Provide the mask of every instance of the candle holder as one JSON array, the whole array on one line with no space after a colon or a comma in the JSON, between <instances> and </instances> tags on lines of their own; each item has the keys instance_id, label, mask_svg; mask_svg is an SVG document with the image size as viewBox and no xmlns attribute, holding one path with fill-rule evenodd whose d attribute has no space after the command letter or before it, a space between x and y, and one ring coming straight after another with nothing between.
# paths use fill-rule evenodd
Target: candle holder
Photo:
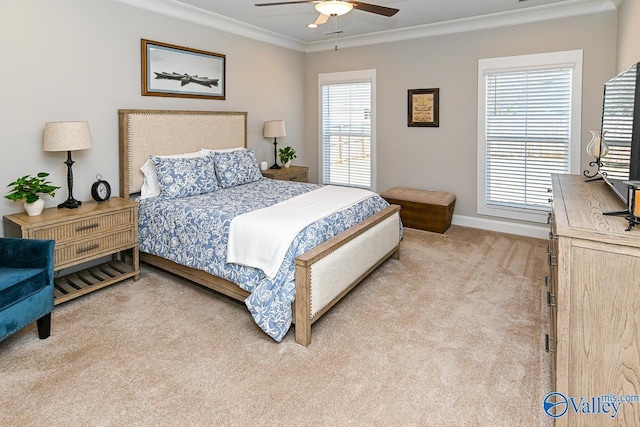
<instances>
[{"instance_id":1,"label":"candle holder","mask_svg":"<svg viewBox=\"0 0 640 427\"><path fill-rule=\"evenodd\" d=\"M630 231L634 226L640 224L640 181L624 181L624 183L628 189L628 210L629 214L625 218L629 221L629 225L626 231Z\"/></svg>"},{"instance_id":2,"label":"candle holder","mask_svg":"<svg viewBox=\"0 0 640 427\"><path fill-rule=\"evenodd\" d=\"M585 181L590 181L600 179L599 175L602 164L602 158L608 154L609 148L605 140L605 134L609 131L590 130L592 137L586 148L587 153L595 159L589 163L589 167L596 167L596 170L592 175L589 170L583 170L583 175L588 179Z\"/></svg>"}]
</instances>

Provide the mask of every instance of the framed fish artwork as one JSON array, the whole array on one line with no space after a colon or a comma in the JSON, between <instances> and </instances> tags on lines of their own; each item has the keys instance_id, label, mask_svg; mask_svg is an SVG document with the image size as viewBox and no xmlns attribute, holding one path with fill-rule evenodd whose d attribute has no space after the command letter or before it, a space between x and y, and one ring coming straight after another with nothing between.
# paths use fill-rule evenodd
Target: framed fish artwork
<instances>
[{"instance_id":1,"label":"framed fish artwork","mask_svg":"<svg viewBox=\"0 0 640 427\"><path fill-rule=\"evenodd\" d=\"M142 96L151 96L195 98L225 100L225 81L226 55L143 39L141 40L142 74Z\"/></svg>"}]
</instances>

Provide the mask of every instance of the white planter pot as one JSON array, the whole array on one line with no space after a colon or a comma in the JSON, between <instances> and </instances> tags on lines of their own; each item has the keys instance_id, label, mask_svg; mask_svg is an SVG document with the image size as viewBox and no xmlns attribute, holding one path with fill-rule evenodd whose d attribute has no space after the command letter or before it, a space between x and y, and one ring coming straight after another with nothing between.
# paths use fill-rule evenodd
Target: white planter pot
<instances>
[{"instance_id":1,"label":"white planter pot","mask_svg":"<svg viewBox=\"0 0 640 427\"><path fill-rule=\"evenodd\" d=\"M28 216L37 216L41 214L42 213L45 206L45 201L41 198L32 203L29 203L25 202L24 204L24 208Z\"/></svg>"},{"instance_id":2,"label":"white planter pot","mask_svg":"<svg viewBox=\"0 0 640 427\"><path fill-rule=\"evenodd\" d=\"M291 166L291 161L286 161L288 162L284 163L284 167L287 168Z\"/></svg>"}]
</instances>

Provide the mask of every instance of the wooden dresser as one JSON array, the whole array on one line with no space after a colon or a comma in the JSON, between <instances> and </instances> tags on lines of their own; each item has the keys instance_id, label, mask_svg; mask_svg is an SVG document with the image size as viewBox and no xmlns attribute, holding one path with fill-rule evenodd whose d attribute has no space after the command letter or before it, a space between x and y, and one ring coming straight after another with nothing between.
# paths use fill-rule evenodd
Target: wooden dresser
<instances>
[{"instance_id":1,"label":"wooden dresser","mask_svg":"<svg viewBox=\"0 0 640 427\"><path fill-rule=\"evenodd\" d=\"M268 169L262 172L263 176L273 179L300 182L308 182L308 166L293 166L293 165L287 168L283 167L280 169Z\"/></svg>"},{"instance_id":2,"label":"wooden dresser","mask_svg":"<svg viewBox=\"0 0 640 427\"><path fill-rule=\"evenodd\" d=\"M84 202L78 209L54 208L45 209L41 215L31 217L24 213L4 216L5 237L11 237L55 240L54 257L54 268L55 272L111 255L111 260L100 264L59 277L55 278L55 305L131 277L137 280L139 276L139 265L137 223L137 203L125 199L114 197L105 202Z\"/></svg>"},{"instance_id":3,"label":"wooden dresser","mask_svg":"<svg viewBox=\"0 0 640 427\"><path fill-rule=\"evenodd\" d=\"M578 404L582 396L594 410L612 397L640 395L640 226L625 232L628 222L622 217L604 216L603 212L625 209L625 204L615 196L603 181L585 182L584 177L575 175L552 175L552 205L550 243L548 247L550 275L545 281L548 287L547 300L550 309L551 327L547 342L552 361L553 389ZM617 415L581 413L585 406L579 406L577 414L570 402L555 406L558 411L568 410L564 415L556 419L556 426L640 426L640 401L621 403Z\"/></svg>"}]
</instances>

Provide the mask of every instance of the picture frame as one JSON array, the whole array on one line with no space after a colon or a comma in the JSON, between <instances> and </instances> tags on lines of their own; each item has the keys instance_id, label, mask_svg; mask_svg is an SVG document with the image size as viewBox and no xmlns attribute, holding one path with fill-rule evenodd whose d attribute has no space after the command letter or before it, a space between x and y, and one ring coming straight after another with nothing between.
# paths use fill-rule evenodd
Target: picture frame
<instances>
[{"instance_id":1,"label":"picture frame","mask_svg":"<svg viewBox=\"0 0 640 427\"><path fill-rule=\"evenodd\" d=\"M142 96L154 96L226 100L226 55L149 40L141 39L142 85Z\"/></svg>"},{"instance_id":2,"label":"picture frame","mask_svg":"<svg viewBox=\"0 0 640 427\"><path fill-rule=\"evenodd\" d=\"M439 127L439 88L430 88L428 89L412 89L408 90L408 127Z\"/></svg>"}]
</instances>

